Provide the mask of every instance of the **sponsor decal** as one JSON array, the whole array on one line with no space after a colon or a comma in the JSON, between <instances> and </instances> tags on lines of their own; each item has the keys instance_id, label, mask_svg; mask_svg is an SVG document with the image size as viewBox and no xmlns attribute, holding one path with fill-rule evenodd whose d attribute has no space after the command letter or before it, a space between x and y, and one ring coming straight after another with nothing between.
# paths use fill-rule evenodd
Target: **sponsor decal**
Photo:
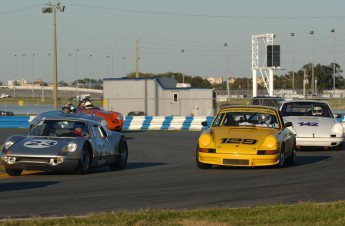
<instances>
[{"instance_id":1,"label":"sponsor decal","mask_svg":"<svg viewBox=\"0 0 345 226\"><path fill-rule=\"evenodd\" d=\"M28 141L24 143L24 146L30 148L49 148L56 145L57 143L57 141L49 140L30 140L32 141Z\"/></svg>"},{"instance_id":2,"label":"sponsor decal","mask_svg":"<svg viewBox=\"0 0 345 226\"><path fill-rule=\"evenodd\" d=\"M318 122L299 122L298 124L301 126L318 126Z\"/></svg>"},{"instance_id":3,"label":"sponsor decal","mask_svg":"<svg viewBox=\"0 0 345 226\"><path fill-rule=\"evenodd\" d=\"M250 139L234 138L221 138L221 143L225 143L240 144L245 144L252 145L257 143L257 140L255 139Z\"/></svg>"}]
</instances>

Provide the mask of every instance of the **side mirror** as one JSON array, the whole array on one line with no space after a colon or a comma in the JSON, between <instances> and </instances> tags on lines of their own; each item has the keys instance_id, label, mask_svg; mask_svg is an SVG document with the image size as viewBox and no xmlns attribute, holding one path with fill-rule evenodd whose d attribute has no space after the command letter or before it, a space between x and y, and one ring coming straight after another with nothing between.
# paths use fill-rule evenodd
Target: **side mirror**
<instances>
[{"instance_id":1,"label":"side mirror","mask_svg":"<svg viewBox=\"0 0 345 226\"><path fill-rule=\"evenodd\" d=\"M202 123L201 121L201 125L204 126L208 126L208 125L207 121L203 121Z\"/></svg>"},{"instance_id":2,"label":"side mirror","mask_svg":"<svg viewBox=\"0 0 345 226\"><path fill-rule=\"evenodd\" d=\"M293 126L292 122L286 122L284 125L284 127L289 127Z\"/></svg>"}]
</instances>

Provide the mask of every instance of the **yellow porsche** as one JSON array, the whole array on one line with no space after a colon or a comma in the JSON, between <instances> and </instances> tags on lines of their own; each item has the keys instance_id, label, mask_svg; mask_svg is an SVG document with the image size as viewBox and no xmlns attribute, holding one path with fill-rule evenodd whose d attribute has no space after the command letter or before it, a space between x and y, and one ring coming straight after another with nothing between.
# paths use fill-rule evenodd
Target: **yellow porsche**
<instances>
[{"instance_id":1,"label":"yellow porsche","mask_svg":"<svg viewBox=\"0 0 345 226\"><path fill-rule=\"evenodd\" d=\"M199 137L196 152L196 162L198 167L202 169L210 169L213 165L224 166L240 166L245 167L268 166L274 165L281 167L287 164L294 164L296 159L296 140L295 136L287 127L293 126L291 122L284 123L281 115L278 109L272 107L256 105L245 105L241 106L227 106L219 110L210 126L206 122L202 122L202 125L207 128Z\"/></svg>"}]
</instances>

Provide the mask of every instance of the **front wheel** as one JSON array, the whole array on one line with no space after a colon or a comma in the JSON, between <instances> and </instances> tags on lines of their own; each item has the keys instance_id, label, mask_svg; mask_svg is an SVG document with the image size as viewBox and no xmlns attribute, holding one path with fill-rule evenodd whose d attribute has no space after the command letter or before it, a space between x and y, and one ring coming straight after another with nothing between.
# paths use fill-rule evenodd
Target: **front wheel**
<instances>
[{"instance_id":1,"label":"front wheel","mask_svg":"<svg viewBox=\"0 0 345 226\"><path fill-rule=\"evenodd\" d=\"M290 156L286 159L286 163L291 165L295 163L296 159L296 146L294 145L291 155L292 156Z\"/></svg>"},{"instance_id":2,"label":"front wheel","mask_svg":"<svg viewBox=\"0 0 345 226\"><path fill-rule=\"evenodd\" d=\"M278 167L283 167L285 162L285 147L282 147L280 152L279 159Z\"/></svg>"},{"instance_id":3,"label":"front wheel","mask_svg":"<svg viewBox=\"0 0 345 226\"><path fill-rule=\"evenodd\" d=\"M76 172L74 173L79 174L83 174L88 171L89 167L90 167L91 155L91 151L89 145L84 144L81 154L81 156L79 162L79 166Z\"/></svg>"},{"instance_id":4,"label":"front wheel","mask_svg":"<svg viewBox=\"0 0 345 226\"><path fill-rule=\"evenodd\" d=\"M6 173L10 176L20 176L23 170L21 169L13 169L5 168Z\"/></svg>"},{"instance_id":5,"label":"front wheel","mask_svg":"<svg viewBox=\"0 0 345 226\"><path fill-rule=\"evenodd\" d=\"M118 149L115 157L115 161L111 164L109 166L110 169L113 170L122 170L126 167L128 156L128 147L126 139L123 137L120 138Z\"/></svg>"}]
</instances>

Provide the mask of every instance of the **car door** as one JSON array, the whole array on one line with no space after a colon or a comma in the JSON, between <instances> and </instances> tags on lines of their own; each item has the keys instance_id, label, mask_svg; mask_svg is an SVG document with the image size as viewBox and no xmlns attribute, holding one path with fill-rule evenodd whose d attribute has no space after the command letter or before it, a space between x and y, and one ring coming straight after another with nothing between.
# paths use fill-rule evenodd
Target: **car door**
<instances>
[{"instance_id":1,"label":"car door","mask_svg":"<svg viewBox=\"0 0 345 226\"><path fill-rule=\"evenodd\" d=\"M109 158L112 154L111 148L106 135L102 129L98 125L94 125L90 128L92 135L92 142L94 146L95 153L96 163L98 166L107 164Z\"/></svg>"}]
</instances>

